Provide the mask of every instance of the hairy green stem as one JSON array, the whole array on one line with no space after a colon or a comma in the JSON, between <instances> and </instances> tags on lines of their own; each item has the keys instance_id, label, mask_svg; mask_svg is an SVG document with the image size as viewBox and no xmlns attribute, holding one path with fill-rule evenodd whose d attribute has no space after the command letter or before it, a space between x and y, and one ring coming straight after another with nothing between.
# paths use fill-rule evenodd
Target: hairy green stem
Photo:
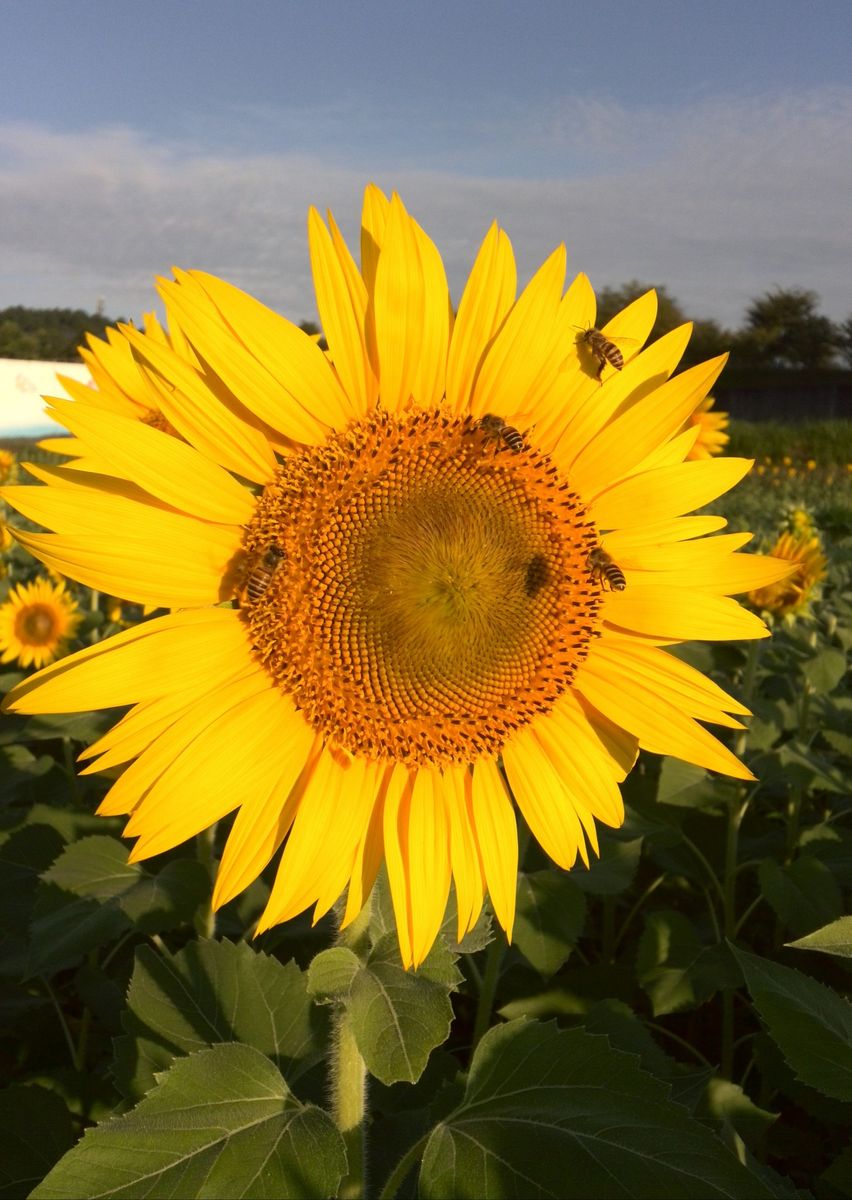
<instances>
[{"instance_id":1,"label":"hairy green stem","mask_svg":"<svg viewBox=\"0 0 852 1200\"><path fill-rule=\"evenodd\" d=\"M336 1194L341 1200L362 1200L366 1193L366 1151L367 1071L355 1039L349 1008L342 1005L334 1012L329 1064L332 1106L332 1116L343 1138L346 1150L348 1170ZM369 929L371 905L369 899L356 919L344 930L339 930L336 941L364 960L369 950Z\"/></svg>"}]
</instances>

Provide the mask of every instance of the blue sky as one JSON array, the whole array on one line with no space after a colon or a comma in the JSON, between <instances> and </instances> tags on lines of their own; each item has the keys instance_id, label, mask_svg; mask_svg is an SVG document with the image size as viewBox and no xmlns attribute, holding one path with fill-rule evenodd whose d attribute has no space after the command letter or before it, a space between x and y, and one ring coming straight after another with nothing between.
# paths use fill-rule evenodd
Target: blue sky
<instances>
[{"instance_id":1,"label":"blue sky","mask_svg":"<svg viewBox=\"0 0 852 1200\"><path fill-rule=\"evenodd\" d=\"M834 318L852 312L852 5L761 0L600 3L377 3L151 0L143 5L99 0L14 0L4 5L0 79L0 304L105 306L108 314L135 317L154 304L153 278L175 263L222 273L296 320L315 313L304 234L306 205L331 206L347 235L355 238L361 189L368 179L397 190L443 251L455 295L492 218L508 229L524 277L562 239L569 245L569 269L586 271L600 287L633 278L666 285L691 313L737 325L750 298L774 286L811 286Z\"/></svg>"}]
</instances>

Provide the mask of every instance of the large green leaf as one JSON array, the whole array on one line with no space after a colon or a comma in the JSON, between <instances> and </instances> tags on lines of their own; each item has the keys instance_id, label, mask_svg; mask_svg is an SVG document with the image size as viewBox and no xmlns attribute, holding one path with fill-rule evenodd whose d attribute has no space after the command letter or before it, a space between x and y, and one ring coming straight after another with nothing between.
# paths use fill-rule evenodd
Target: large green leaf
<instances>
[{"instance_id":1,"label":"large green leaf","mask_svg":"<svg viewBox=\"0 0 852 1200\"><path fill-rule=\"evenodd\" d=\"M545 978L554 974L568 958L583 928L586 909L585 897L567 873L549 870L519 875L516 918L513 935L513 942L531 965Z\"/></svg>"},{"instance_id":2,"label":"large green leaf","mask_svg":"<svg viewBox=\"0 0 852 1200\"><path fill-rule=\"evenodd\" d=\"M15 1086L0 1093L0 1199L15 1200L28 1194L72 1144L73 1138L70 1114L59 1096L38 1086Z\"/></svg>"},{"instance_id":3,"label":"large green leaf","mask_svg":"<svg viewBox=\"0 0 852 1200\"><path fill-rule=\"evenodd\" d=\"M416 1082L424 1070L431 1051L447 1039L453 1014L448 993L458 986L461 977L455 965L455 958L441 941L436 942L428 957L416 971L407 971L402 967L395 931L384 935L374 947L364 968L355 975L349 992L349 1007L355 1039L369 1072L386 1085L402 1081Z\"/></svg>"},{"instance_id":4,"label":"large green leaf","mask_svg":"<svg viewBox=\"0 0 852 1200\"><path fill-rule=\"evenodd\" d=\"M318 1058L320 1038L325 1027L325 1015L309 1003L305 977L294 962L284 964L243 944L197 940L175 954L157 953L145 946L138 948L123 1021L127 1036L117 1039L115 1073L120 1088L128 1097L138 1098L152 1086L155 1073L167 1066L175 1055L186 1055L205 1045L236 1040L252 1046L274 1061L292 1083Z\"/></svg>"},{"instance_id":5,"label":"large green leaf","mask_svg":"<svg viewBox=\"0 0 852 1200\"><path fill-rule=\"evenodd\" d=\"M346 1167L344 1144L330 1117L318 1107L300 1104L277 1069L260 1051L237 1042L203 1050L177 1062L159 1079L156 1087L133 1111L88 1131L32 1194L32 1200L65 1200L69 1197L184 1198L207 1197L250 1198L324 1198L334 1194Z\"/></svg>"},{"instance_id":6,"label":"large green leaf","mask_svg":"<svg viewBox=\"0 0 852 1200\"><path fill-rule=\"evenodd\" d=\"M770 1033L798 1078L803 1082L836 1099L852 1102L852 1005L831 989L799 972L737 949L733 949L754 1002Z\"/></svg>"},{"instance_id":7,"label":"large green leaf","mask_svg":"<svg viewBox=\"0 0 852 1200\"><path fill-rule=\"evenodd\" d=\"M746 1196L753 1200L775 1195L768 1184L743 1167L713 1134L668 1097L668 1087L641 1070L633 1056L612 1048L606 1039L579 1030L561 1031L553 1024L515 1022L489 1030L475 1053L463 1103L433 1130L424 1153L419 1192L426 1200L469 1198L606 1198L647 1197L655 1200Z\"/></svg>"}]
</instances>

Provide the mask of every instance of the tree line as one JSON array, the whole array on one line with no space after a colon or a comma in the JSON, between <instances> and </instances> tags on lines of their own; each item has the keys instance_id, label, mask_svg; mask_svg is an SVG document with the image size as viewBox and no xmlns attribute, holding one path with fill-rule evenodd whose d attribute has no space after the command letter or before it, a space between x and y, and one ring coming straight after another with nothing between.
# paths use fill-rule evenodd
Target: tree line
<instances>
[{"instance_id":1,"label":"tree line","mask_svg":"<svg viewBox=\"0 0 852 1200\"><path fill-rule=\"evenodd\" d=\"M725 328L713 319L696 319L694 332L683 361L684 367L730 350L738 367L778 370L819 370L836 367L852 370L852 316L837 324L819 311L820 300L816 292L799 288L776 288L754 299L747 309L743 326L735 330ZM42 309L13 306L0 310L0 357L60 361L77 361L77 346L84 342L87 332L104 338L106 329L121 319L77 309ZM602 289L598 294L598 323L599 327L651 286L633 279L619 287ZM665 286L657 286L659 310L652 337L657 338L689 319L677 300L671 296ZM315 323L303 320L301 327L311 333L318 332Z\"/></svg>"}]
</instances>

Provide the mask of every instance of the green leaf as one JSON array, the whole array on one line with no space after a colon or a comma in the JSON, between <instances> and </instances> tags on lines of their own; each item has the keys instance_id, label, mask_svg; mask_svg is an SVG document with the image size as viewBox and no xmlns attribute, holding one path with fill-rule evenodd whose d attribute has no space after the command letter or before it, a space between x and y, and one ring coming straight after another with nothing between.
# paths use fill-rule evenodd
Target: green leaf
<instances>
[{"instance_id":1,"label":"green leaf","mask_svg":"<svg viewBox=\"0 0 852 1200\"><path fill-rule=\"evenodd\" d=\"M726 1079L717 1077L708 1081L703 1107L699 1114L720 1121L729 1123L740 1137L746 1142L750 1142L763 1136L777 1119L779 1114L770 1112L759 1107L748 1097L741 1087Z\"/></svg>"},{"instance_id":2,"label":"green leaf","mask_svg":"<svg viewBox=\"0 0 852 1200\"><path fill-rule=\"evenodd\" d=\"M654 1015L658 1016L692 1007L709 997L716 989L713 970L707 970L710 953L716 947L707 947L701 941L690 920L678 911L660 910L648 914L639 944L637 959L637 975L640 983L651 1001Z\"/></svg>"},{"instance_id":3,"label":"green leaf","mask_svg":"<svg viewBox=\"0 0 852 1200\"><path fill-rule=\"evenodd\" d=\"M788 866L781 866L772 859L763 859L758 870L761 891L786 929L795 935L801 935L828 923L843 912L843 902L840 889L830 869L814 855L804 854Z\"/></svg>"},{"instance_id":4,"label":"green leaf","mask_svg":"<svg viewBox=\"0 0 852 1200\"><path fill-rule=\"evenodd\" d=\"M743 1167L712 1133L669 1099L667 1086L643 1072L634 1057L612 1048L605 1039L577 1029L562 1032L553 1024L515 1022L490 1029L475 1052L463 1103L432 1131L423 1157L419 1194L427 1200L462 1197L505 1198L607 1198L648 1197L654 1200L746 1196L752 1200L775 1195L767 1183Z\"/></svg>"},{"instance_id":5,"label":"green leaf","mask_svg":"<svg viewBox=\"0 0 852 1200\"><path fill-rule=\"evenodd\" d=\"M331 1003L344 1000L348 996L353 980L361 968L361 962L356 954L346 946L335 946L321 952L314 957L309 966L307 977L307 988L309 996L317 1003Z\"/></svg>"},{"instance_id":6,"label":"green leaf","mask_svg":"<svg viewBox=\"0 0 852 1200\"><path fill-rule=\"evenodd\" d=\"M843 1196L852 1196L852 1145L846 1147L827 1169L821 1177Z\"/></svg>"},{"instance_id":7,"label":"green leaf","mask_svg":"<svg viewBox=\"0 0 852 1200\"><path fill-rule=\"evenodd\" d=\"M554 974L568 958L580 935L585 920L586 904L585 897L568 874L550 869L529 874L521 874L518 879L517 912L513 935L513 942L531 965L545 978Z\"/></svg>"},{"instance_id":8,"label":"green leaf","mask_svg":"<svg viewBox=\"0 0 852 1200\"><path fill-rule=\"evenodd\" d=\"M796 971L732 947L732 951L741 967L748 988L769 1033L781 1050L798 1079L831 1097L845 1101L852 1101L852 1005L834 991Z\"/></svg>"},{"instance_id":9,"label":"green leaf","mask_svg":"<svg viewBox=\"0 0 852 1200\"><path fill-rule=\"evenodd\" d=\"M713 781L706 770L680 760L666 757L662 761L658 785L657 800L662 803L678 807L699 808L718 802L719 798L714 789Z\"/></svg>"},{"instance_id":10,"label":"green leaf","mask_svg":"<svg viewBox=\"0 0 852 1200\"><path fill-rule=\"evenodd\" d=\"M140 931L149 934L158 933L190 924L199 906L210 898L210 876L200 862L191 859L181 859L168 862L155 876L143 871L138 880L120 899L120 907Z\"/></svg>"},{"instance_id":11,"label":"green leaf","mask_svg":"<svg viewBox=\"0 0 852 1200\"><path fill-rule=\"evenodd\" d=\"M133 1099L143 1094L153 1085L155 1073L167 1066L175 1055L189 1054L200 1046L238 1040L255 1048L274 1061L291 1082L299 1078L319 1057L319 1039L326 1025L323 1013L309 1004L305 977L293 961L284 964L243 944L197 940L173 955L143 946L138 949L123 1022L127 1036L117 1039L114 1074L123 1093Z\"/></svg>"},{"instance_id":12,"label":"green leaf","mask_svg":"<svg viewBox=\"0 0 852 1200\"><path fill-rule=\"evenodd\" d=\"M11 832L0 840L0 931L2 935L1 976L18 980L25 974L29 955L28 930L40 875L62 851L64 843L59 833L48 825L28 824Z\"/></svg>"},{"instance_id":13,"label":"green leaf","mask_svg":"<svg viewBox=\"0 0 852 1200\"><path fill-rule=\"evenodd\" d=\"M591 861L588 871L582 867L575 868L571 875L572 880L582 891L595 895L616 895L626 890L632 882L639 864L643 839L622 840L602 837L600 842L601 854L599 859Z\"/></svg>"},{"instance_id":14,"label":"green leaf","mask_svg":"<svg viewBox=\"0 0 852 1200\"><path fill-rule=\"evenodd\" d=\"M454 958L441 942L437 942L427 958L417 971L407 971L402 967L395 931L383 936L374 948L366 965L355 977L351 986L349 1008L355 1040L369 1072L383 1083L416 1082L424 1071L431 1051L447 1039L453 1014L449 994L461 980Z\"/></svg>"},{"instance_id":15,"label":"green leaf","mask_svg":"<svg viewBox=\"0 0 852 1200\"><path fill-rule=\"evenodd\" d=\"M710 1068L690 1070L664 1052L656 1043L644 1024L627 1004L614 1000L604 1000L593 1006L588 1012L584 1021L586 1031L593 1034L605 1034L616 1048L639 1056L640 1065L647 1071L670 1084L672 1098L692 1112L703 1098L712 1073Z\"/></svg>"},{"instance_id":16,"label":"green leaf","mask_svg":"<svg viewBox=\"0 0 852 1200\"><path fill-rule=\"evenodd\" d=\"M826 648L821 650L808 662L803 666L803 675L816 693L823 694L831 693L847 672L847 658L843 651L835 648Z\"/></svg>"},{"instance_id":17,"label":"green leaf","mask_svg":"<svg viewBox=\"0 0 852 1200\"><path fill-rule=\"evenodd\" d=\"M72 1145L73 1135L70 1114L59 1096L38 1086L16 1086L0 1092L0 1199L14 1200L27 1195Z\"/></svg>"},{"instance_id":18,"label":"green leaf","mask_svg":"<svg viewBox=\"0 0 852 1200\"><path fill-rule=\"evenodd\" d=\"M156 1088L133 1111L87 1131L82 1140L57 1165L32 1195L31 1200L67 1200L68 1196L148 1198L199 1197L321 1199L333 1195L346 1168L344 1142L329 1116L316 1106L300 1104L277 1069L260 1051L237 1042L203 1050L177 1062L159 1079Z\"/></svg>"},{"instance_id":19,"label":"green leaf","mask_svg":"<svg viewBox=\"0 0 852 1200\"><path fill-rule=\"evenodd\" d=\"M47 754L36 758L26 746L14 744L0 747L0 800L7 802L15 800L19 795L35 797L35 787L40 779L55 767L55 760Z\"/></svg>"},{"instance_id":20,"label":"green leaf","mask_svg":"<svg viewBox=\"0 0 852 1200\"><path fill-rule=\"evenodd\" d=\"M815 930L807 935L787 944L792 947L826 953L845 958L852 958L852 916L843 916L821 928Z\"/></svg>"}]
</instances>

